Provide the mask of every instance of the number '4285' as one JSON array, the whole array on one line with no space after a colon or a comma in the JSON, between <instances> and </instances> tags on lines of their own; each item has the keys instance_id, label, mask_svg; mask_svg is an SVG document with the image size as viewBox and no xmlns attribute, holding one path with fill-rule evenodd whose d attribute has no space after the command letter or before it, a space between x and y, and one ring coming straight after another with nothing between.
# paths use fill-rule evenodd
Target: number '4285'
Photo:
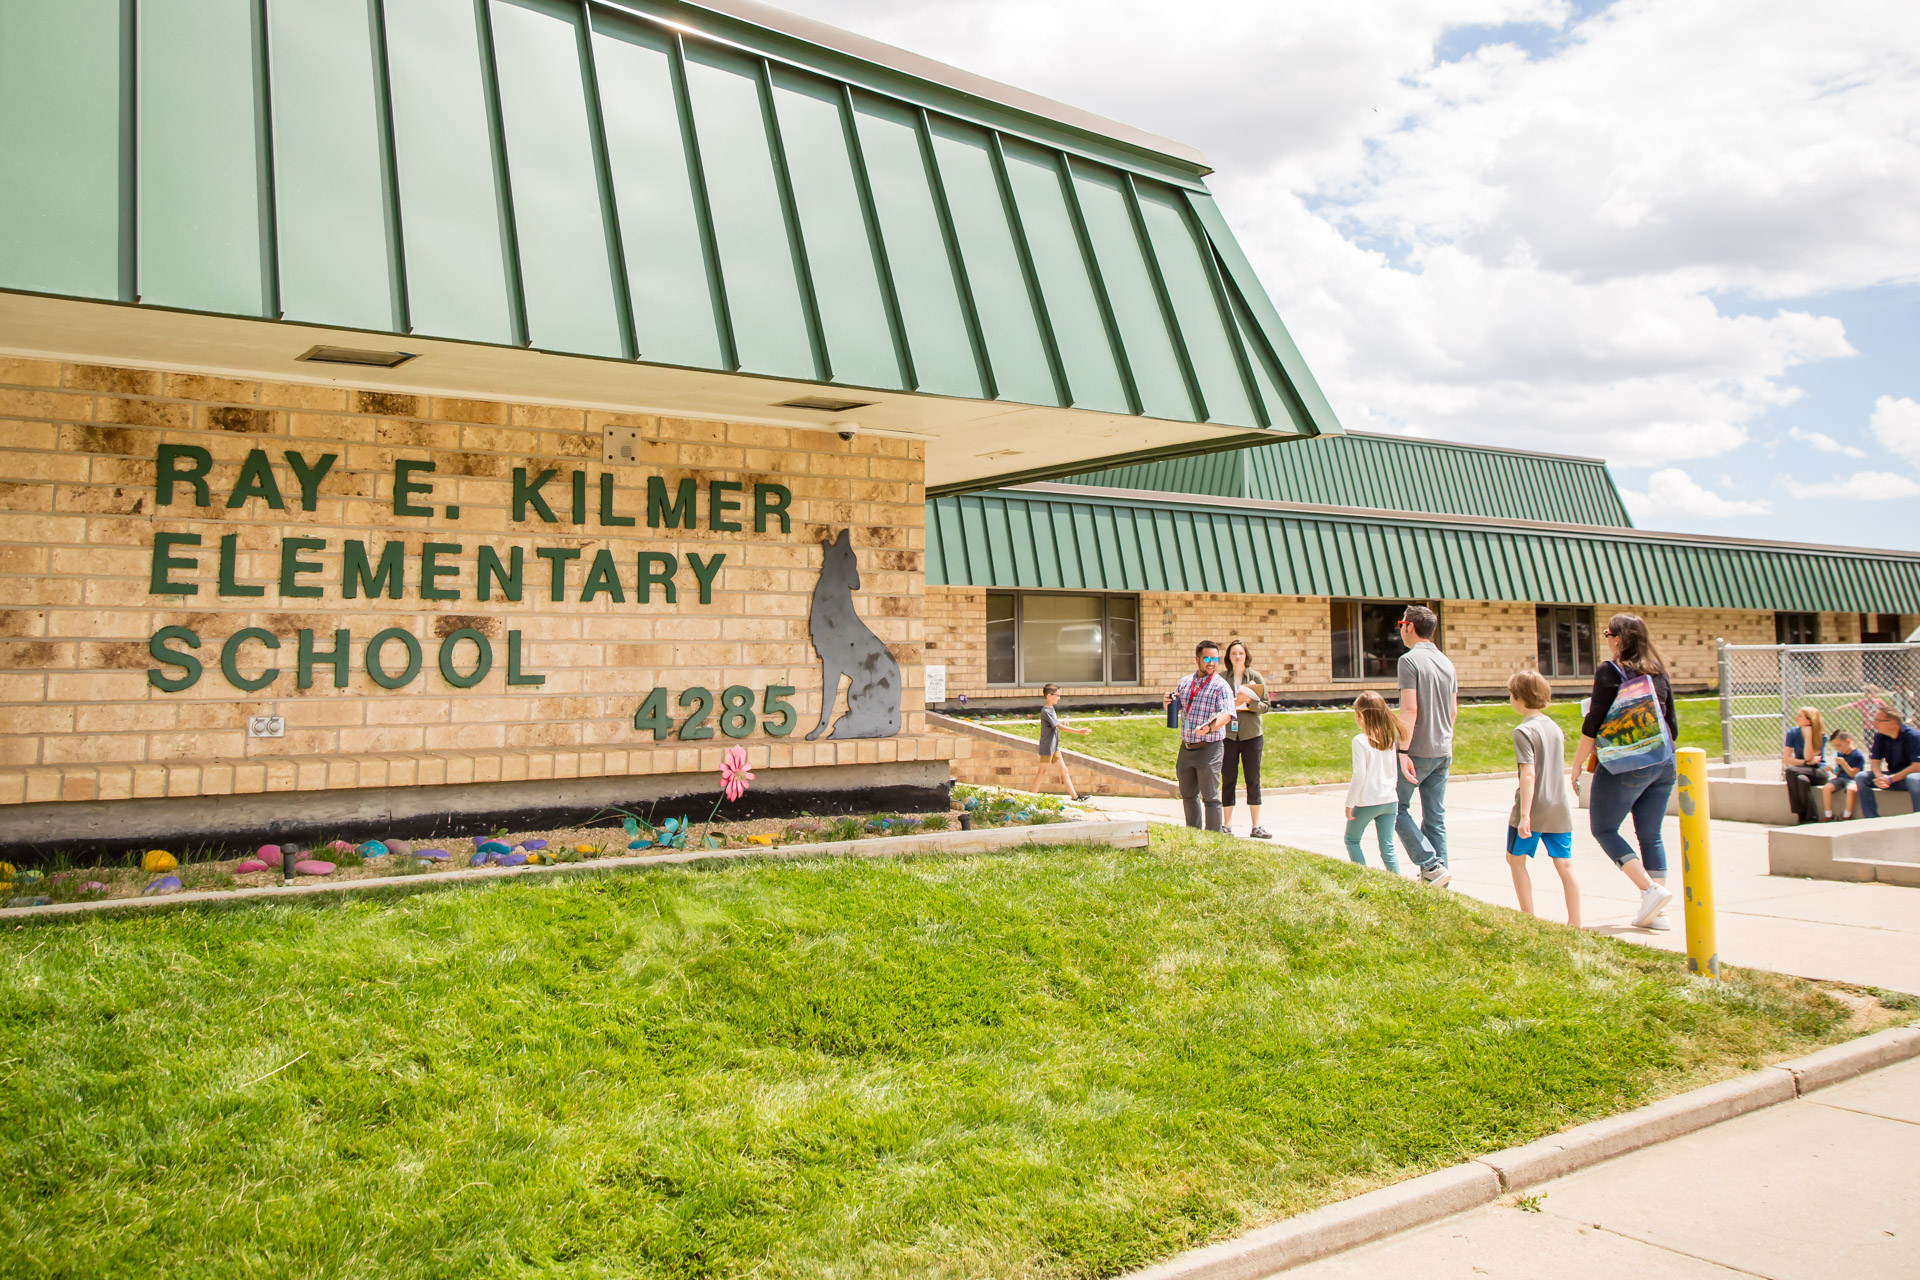
<instances>
[{"instance_id":1,"label":"number '4285'","mask_svg":"<svg viewBox=\"0 0 1920 1280\"><path fill-rule=\"evenodd\" d=\"M757 713L753 691L745 686L729 686L720 693L715 716L715 696L708 688L690 688L680 693L676 705L691 712L679 723L677 733L669 708L669 690L657 687L650 691L633 716L635 730L650 730L657 741L674 735L683 740L713 739L715 720L724 736L737 739L751 735L757 726L770 736L785 737L795 728L796 715L787 698L797 693L793 686L771 685L766 688Z\"/></svg>"}]
</instances>

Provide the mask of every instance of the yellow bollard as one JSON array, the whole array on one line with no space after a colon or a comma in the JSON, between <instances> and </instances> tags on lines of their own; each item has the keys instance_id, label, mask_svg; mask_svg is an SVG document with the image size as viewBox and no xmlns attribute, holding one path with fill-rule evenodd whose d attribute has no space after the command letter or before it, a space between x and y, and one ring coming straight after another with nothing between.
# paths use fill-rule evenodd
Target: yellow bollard
<instances>
[{"instance_id":1,"label":"yellow bollard","mask_svg":"<svg viewBox=\"0 0 1920 1280\"><path fill-rule=\"evenodd\" d=\"M1685 930L1689 972L1720 977L1721 964L1717 951L1710 840L1708 784L1705 752L1698 748L1683 748L1676 751L1678 771L1678 805L1682 847L1681 856Z\"/></svg>"}]
</instances>

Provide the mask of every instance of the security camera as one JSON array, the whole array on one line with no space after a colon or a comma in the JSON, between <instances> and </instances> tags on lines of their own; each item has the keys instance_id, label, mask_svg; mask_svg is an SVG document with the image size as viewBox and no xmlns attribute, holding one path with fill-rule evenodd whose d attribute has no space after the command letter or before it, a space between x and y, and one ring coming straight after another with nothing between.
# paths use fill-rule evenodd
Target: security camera
<instances>
[{"instance_id":1,"label":"security camera","mask_svg":"<svg viewBox=\"0 0 1920 1280\"><path fill-rule=\"evenodd\" d=\"M843 441L851 441L859 431L859 424L851 421L842 421L831 424Z\"/></svg>"}]
</instances>

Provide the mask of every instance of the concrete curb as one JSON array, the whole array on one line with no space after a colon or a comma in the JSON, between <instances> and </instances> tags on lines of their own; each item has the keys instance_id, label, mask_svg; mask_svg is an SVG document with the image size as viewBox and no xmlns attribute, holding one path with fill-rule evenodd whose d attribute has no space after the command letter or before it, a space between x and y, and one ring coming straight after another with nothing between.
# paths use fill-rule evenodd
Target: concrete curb
<instances>
[{"instance_id":1,"label":"concrete curb","mask_svg":"<svg viewBox=\"0 0 1920 1280\"><path fill-rule=\"evenodd\" d=\"M483 867L335 882L314 880L274 885L5 909L0 909L0 923L117 911L162 909L189 904L249 902L319 895L411 890L419 887L527 876L551 876L702 862L745 860L782 860L822 856L876 858L928 855L960 856L1001 851L1029 844L1056 845L1087 841L1121 848L1145 846L1148 838L1147 822L1118 819L937 833L764 848L677 851L673 853L606 858L547 866Z\"/></svg>"},{"instance_id":2,"label":"concrete curb","mask_svg":"<svg viewBox=\"0 0 1920 1280\"><path fill-rule=\"evenodd\" d=\"M1907 1059L1920 1058L1920 1024L1890 1029L1658 1102L1311 1211L1222 1243L1191 1250L1154 1267L1132 1273L1125 1280L1252 1280L1482 1206L1499 1197L1710 1126Z\"/></svg>"}]
</instances>

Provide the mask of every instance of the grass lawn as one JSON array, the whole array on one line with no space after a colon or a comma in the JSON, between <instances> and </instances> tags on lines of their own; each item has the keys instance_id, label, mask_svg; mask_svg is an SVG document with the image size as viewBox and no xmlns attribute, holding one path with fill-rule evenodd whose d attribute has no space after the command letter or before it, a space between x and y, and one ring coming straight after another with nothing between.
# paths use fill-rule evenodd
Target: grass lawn
<instances>
[{"instance_id":1,"label":"grass lawn","mask_svg":"<svg viewBox=\"0 0 1920 1280\"><path fill-rule=\"evenodd\" d=\"M69 918L0 934L0 1272L8 1276L376 1276L905 1277L1104 1276L1326 1202L1840 1038L1850 1010L1810 983L1744 972L1721 984L1686 979L1680 957L1596 938L1324 858L1159 828L1148 850L1071 848L975 858L749 864L470 886L395 898Z\"/></svg>"},{"instance_id":2,"label":"grass lawn","mask_svg":"<svg viewBox=\"0 0 1920 1280\"><path fill-rule=\"evenodd\" d=\"M1263 786L1280 786L1347 781L1350 776L1350 741L1357 728L1350 710L1274 713L1265 717L1266 740L1261 771ZM1145 718L1104 718L1090 715L1069 718L1071 723L1094 730L1090 736L1062 735L1062 747L1159 776L1172 778L1177 736L1158 715ZM1505 704L1462 706L1456 727L1452 772L1457 775L1514 771L1511 731L1519 719ZM1718 699L1682 699L1675 705L1681 726L1679 745L1703 747L1714 760L1720 755ZM1567 736L1569 762L1579 736L1580 717L1576 700L1552 704L1548 710ZM1038 724L995 722L993 727L1037 742Z\"/></svg>"}]
</instances>

